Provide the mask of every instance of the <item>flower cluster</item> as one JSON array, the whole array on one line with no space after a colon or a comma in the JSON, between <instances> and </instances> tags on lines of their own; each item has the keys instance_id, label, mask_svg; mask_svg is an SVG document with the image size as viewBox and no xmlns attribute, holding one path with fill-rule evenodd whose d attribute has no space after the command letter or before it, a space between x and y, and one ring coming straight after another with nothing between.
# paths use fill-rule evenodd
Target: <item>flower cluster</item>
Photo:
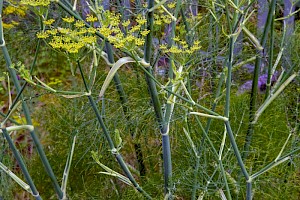
<instances>
[{"instance_id":1,"label":"flower cluster","mask_svg":"<svg viewBox=\"0 0 300 200\"><path fill-rule=\"evenodd\" d=\"M101 27L96 29L103 35L103 36L107 38L109 42L113 44L116 48L122 49L133 50L136 46L140 46L144 45L144 38L150 31L146 29L143 28L147 21L144 17L140 15L133 21L132 22L128 20L124 21L120 21L120 15L113 13L114 12L105 11L103 20L100 22L102 22Z\"/></svg>"},{"instance_id":2,"label":"flower cluster","mask_svg":"<svg viewBox=\"0 0 300 200\"><path fill-rule=\"evenodd\" d=\"M19 24L18 21L20 18L25 17L27 8L25 6L19 5L7 5L3 10L3 18L4 16L3 28L8 29L10 29L18 25Z\"/></svg>"},{"instance_id":3,"label":"flower cluster","mask_svg":"<svg viewBox=\"0 0 300 200\"><path fill-rule=\"evenodd\" d=\"M33 6L48 6L50 4L50 0L21 0L21 4Z\"/></svg>"},{"instance_id":4,"label":"flower cluster","mask_svg":"<svg viewBox=\"0 0 300 200\"><path fill-rule=\"evenodd\" d=\"M50 28L50 29L49 29L45 31L39 32L36 34L37 38L44 39L50 39L49 44L49 45L55 49L57 49L70 53L78 53L80 49L87 45L90 45L97 42L96 41L97 39L95 35L91 35L96 32L96 29L92 27L90 28L86 28L84 22L76 20L72 17L64 17L66 18L62 18L64 22L68 24L68 26L73 28L51 28L51 24L56 20L52 19L51 19L44 21L44 24L49 26Z\"/></svg>"},{"instance_id":5,"label":"flower cluster","mask_svg":"<svg viewBox=\"0 0 300 200\"><path fill-rule=\"evenodd\" d=\"M175 41L175 45L174 45L169 48L168 48L166 44L164 44L160 45L160 49L165 53L180 54L191 54L200 49L201 48L200 43L200 41L195 41L193 45L194 46L189 47L186 41L185 40L181 40L177 37L176 37L172 39Z\"/></svg>"}]
</instances>

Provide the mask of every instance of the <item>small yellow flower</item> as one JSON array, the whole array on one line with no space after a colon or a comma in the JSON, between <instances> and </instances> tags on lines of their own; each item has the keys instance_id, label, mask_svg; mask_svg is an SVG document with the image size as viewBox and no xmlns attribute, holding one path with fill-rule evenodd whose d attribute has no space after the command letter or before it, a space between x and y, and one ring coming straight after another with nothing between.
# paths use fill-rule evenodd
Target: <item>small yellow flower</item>
<instances>
[{"instance_id":1,"label":"small yellow flower","mask_svg":"<svg viewBox=\"0 0 300 200\"><path fill-rule=\"evenodd\" d=\"M43 21L44 24L46 25L50 25L56 20L52 19L47 20Z\"/></svg>"},{"instance_id":2,"label":"small yellow flower","mask_svg":"<svg viewBox=\"0 0 300 200\"><path fill-rule=\"evenodd\" d=\"M12 14L16 12L16 8L13 6L10 5L8 6L3 10L3 14L6 15Z\"/></svg>"},{"instance_id":3,"label":"small yellow flower","mask_svg":"<svg viewBox=\"0 0 300 200\"><path fill-rule=\"evenodd\" d=\"M84 43L89 44L95 43L97 39L96 36L83 36L85 37L81 37L80 40L80 41Z\"/></svg>"},{"instance_id":4,"label":"small yellow flower","mask_svg":"<svg viewBox=\"0 0 300 200\"><path fill-rule=\"evenodd\" d=\"M49 37L48 33L44 32L39 32L36 34L37 38L42 39L48 38Z\"/></svg>"},{"instance_id":5,"label":"small yellow flower","mask_svg":"<svg viewBox=\"0 0 300 200\"><path fill-rule=\"evenodd\" d=\"M176 53L182 53L182 50L180 49L176 46L172 46L169 50L170 53L178 54Z\"/></svg>"},{"instance_id":6,"label":"small yellow flower","mask_svg":"<svg viewBox=\"0 0 300 200\"><path fill-rule=\"evenodd\" d=\"M142 25L146 23L148 21L146 19L142 17L138 17L136 20L139 25Z\"/></svg>"},{"instance_id":7,"label":"small yellow flower","mask_svg":"<svg viewBox=\"0 0 300 200\"><path fill-rule=\"evenodd\" d=\"M84 22L82 21L76 21L75 26L75 27L80 28L85 26Z\"/></svg>"},{"instance_id":8,"label":"small yellow flower","mask_svg":"<svg viewBox=\"0 0 300 200\"><path fill-rule=\"evenodd\" d=\"M179 42L180 40L181 39L177 36L173 38L174 41Z\"/></svg>"},{"instance_id":9,"label":"small yellow flower","mask_svg":"<svg viewBox=\"0 0 300 200\"><path fill-rule=\"evenodd\" d=\"M71 30L68 28L58 28L58 31L63 34L67 34L70 33Z\"/></svg>"},{"instance_id":10,"label":"small yellow flower","mask_svg":"<svg viewBox=\"0 0 300 200\"><path fill-rule=\"evenodd\" d=\"M185 53L191 54L194 52L188 49L184 51L187 52Z\"/></svg>"},{"instance_id":11,"label":"small yellow flower","mask_svg":"<svg viewBox=\"0 0 300 200\"><path fill-rule=\"evenodd\" d=\"M19 3L32 6L48 6L50 4L50 0L21 0L21 2Z\"/></svg>"},{"instance_id":12,"label":"small yellow flower","mask_svg":"<svg viewBox=\"0 0 300 200\"><path fill-rule=\"evenodd\" d=\"M61 48L63 45L64 44L60 41L51 40L53 41L49 42L49 46L50 45L54 48Z\"/></svg>"},{"instance_id":13,"label":"small yellow flower","mask_svg":"<svg viewBox=\"0 0 300 200\"><path fill-rule=\"evenodd\" d=\"M87 15L86 21L89 22L93 22L97 21L97 17L95 17L91 15Z\"/></svg>"},{"instance_id":14,"label":"small yellow flower","mask_svg":"<svg viewBox=\"0 0 300 200\"><path fill-rule=\"evenodd\" d=\"M142 31L141 34L143 36L147 36L147 34L151 31L146 29Z\"/></svg>"},{"instance_id":15,"label":"small yellow flower","mask_svg":"<svg viewBox=\"0 0 300 200\"><path fill-rule=\"evenodd\" d=\"M134 41L135 39L136 38L132 35L128 35L127 37L126 35L125 41L130 42Z\"/></svg>"},{"instance_id":16,"label":"small yellow flower","mask_svg":"<svg viewBox=\"0 0 300 200\"><path fill-rule=\"evenodd\" d=\"M154 25L158 25L158 26L162 25L162 20L158 19L156 20L154 20Z\"/></svg>"},{"instance_id":17,"label":"small yellow flower","mask_svg":"<svg viewBox=\"0 0 300 200\"><path fill-rule=\"evenodd\" d=\"M140 30L141 26L142 25L135 25L137 26L133 26L129 31L129 33L133 33Z\"/></svg>"},{"instance_id":18,"label":"small yellow flower","mask_svg":"<svg viewBox=\"0 0 300 200\"><path fill-rule=\"evenodd\" d=\"M120 22L120 15L112 15L109 23L110 23L111 26L118 26Z\"/></svg>"},{"instance_id":19,"label":"small yellow flower","mask_svg":"<svg viewBox=\"0 0 300 200\"><path fill-rule=\"evenodd\" d=\"M161 46L160 44L160 49L164 50L168 48L167 47L166 44L162 44Z\"/></svg>"},{"instance_id":20,"label":"small yellow flower","mask_svg":"<svg viewBox=\"0 0 300 200\"><path fill-rule=\"evenodd\" d=\"M16 26L20 23L13 20L10 22L15 26Z\"/></svg>"},{"instance_id":21,"label":"small yellow flower","mask_svg":"<svg viewBox=\"0 0 300 200\"><path fill-rule=\"evenodd\" d=\"M197 40L195 42L194 40L194 45L199 45L201 43L199 42L201 41Z\"/></svg>"},{"instance_id":22,"label":"small yellow flower","mask_svg":"<svg viewBox=\"0 0 300 200\"><path fill-rule=\"evenodd\" d=\"M184 49L188 48L188 45L186 44L182 46Z\"/></svg>"},{"instance_id":23,"label":"small yellow flower","mask_svg":"<svg viewBox=\"0 0 300 200\"><path fill-rule=\"evenodd\" d=\"M20 7L19 6L16 10L16 12L19 16L24 17L26 14L25 10L26 12L26 7L24 6Z\"/></svg>"},{"instance_id":24,"label":"small yellow flower","mask_svg":"<svg viewBox=\"0 0 300 200\"><path fill-rule=\"evenodd\" d=\"M181 45L185 46L187 43L186 41L182 40L179 41Z\"/></svg>"},{"instance_id":25,"label":"small yellow flower","mask_svg":"<svg viewBox=\"0 0 300 200\"><path fill-rule=\"evenodd\" d=\"M80 35L87 33L89 31L85 28L79 28L81 29L77 30L77 34Z\"/></svg>"},{"instance_id":26,"label":"small yellow flower","mask_svg":"<svg viewBox=\"0 0 300 200\"><path fill-rule=\"evenodd\" d=\"M130 24L130 20L128 20L124 22L121 24L125 27L129 26Z\"/></svg>"},{"instance_id":27,"label":"small yellow flower","mask_svg":"<svg viewBox=\"0 0 300 200\"><path fill-rule=\"evenodd\" d=\"M135 44L138 46L140 46L144 45L145 41L144 40L140 38L136 38L135 40Z\"/></svg>"},{"instance_id":28,"label":"small yellow flower","mask_svg":"<svg viewBox=\"0 0 300 200\"><path fill-rule=\"evenodd\" d=\"M169 7L167 8L175 8L176 4L175 2L171 3L170 2L167 6Z\"/></svg>"},{"instance_id":29,"label":"small yellow flower","mask_svg":"<svg viewBox=\"0 0 300 200\"><path fill-rule=\"evenodd\" d=\"M117 35L118 34L123 34L120 28L118 27L114 27L116 28L112 28L111 31L113 33Z\"/></svg>"},{"instance_id":30,"label":"small yellow flower","mask_svg":"<svg viewBox=\"0 0 300 200\"><path fill-rule=\"evenodd\" d=\"M91 27L87 29L87 32L90 33L95 33L96 31L96 29L92 27Z\"/></svg>"},{"instance_id":31,"label":"small yellow flower","mask_svg":"<svg viewBox=\"0 0 300 200\"><path fill-rule=\"evenodd\" d=\"M10 29L14 27L14 25L12 24L5 23L3 22L2 24L4 29Z\"/></svg>"},{"instance_id":32,"label":"small yellow flower","mask_svg":"<svg viewBox=\"0 0 300 200\"><path fill-rule=\"evenodd\" d=\"M68 43L71 42L72 39L69 37L66 36L62 38L62 40L64 43Z\"/></svg>"},{"instance_id":33,"label":"small yellow flower","mask_svg":"<svg viewBox=\"0 0 300 200\"><path fill-rule=\"evenodd\" d=\"M71 47L66 50L70 53L78 53L78 49L75 47Z\"/></svg>"},{"instance_id":34,"label":"small yellow flower","mask_svg":"<svg viewBox=\"0 0 300 200\"><path fill-rule=\"evenodd\" d=\"M71 23L75 21L74 17L73 16L71 17L62 18L63 20L64 21L68 23Z\"/></svg>"},{"instance_id":35,"label":"small yellow flower","mask_svg":"<svg viewBox=\"0 0 300 200\"><path fill-rule=\"evenodd\" d=\"M105 27L100 27L102 28L98 28L98 30L105 38L106 36L106 38L110 36L112 32L109 28Z\"/></svg>"},{"instance_id":36,"label":"small yellow flower","mask_svg":"<svg viewBox=\"0 0 300 200\"><path fill-rule=\"evenodd\" d=\"M166 24L170 24L172 21L170 18L166 17L167 18L163 18L164 23Z\"/></svg>"},{"instance_id":37,"label":"small yellow flower","mask_svg":"<svg viewBox=\"0 0 300 200\"><path fill-rule=\"evenodd\" d=\"M191 48L192 51L195 51L200 49L202 47L197 44L194 44Z\"/></svg>"},{"instance_id":38,"label":"small yellow flower","mask_svg":"<svg viewBox=\"0 0 300 200\"><path fill-rule=\"evenodd\" d=\"M162 14L165 12L163 9L159 9L159 13Z\"/></svg>"},{"instance_id":39,"label":"small yellow flower","mask_svg":"<svg viewBox=\"0 0 300 200\"><path fill-rule=\"evenodd\" d=\"M56 30L58 29L50 29L52 30L47 30L46 32L51 35L56 35L58 31Z\"/></svg>"},{"instance_id":40,"label":"small yellow flower","mask_svg":"<svg viewBox=\"0 0 300 200\"><path fill-rule=\"evenodd\" d=\"M115 47L121 49L119 48L123 48L125 45L125 41L123 40L120 41L114 44Z\"/></svg>"}]
</instances>

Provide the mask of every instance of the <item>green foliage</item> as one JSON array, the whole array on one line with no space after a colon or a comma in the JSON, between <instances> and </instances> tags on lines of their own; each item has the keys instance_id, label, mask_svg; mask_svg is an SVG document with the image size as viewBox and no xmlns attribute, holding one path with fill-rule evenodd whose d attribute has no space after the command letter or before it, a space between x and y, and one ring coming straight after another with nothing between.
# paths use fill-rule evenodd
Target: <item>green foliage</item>
<instances>
[{"instance_id":1,"label":"green foliage","mask_svg":"<svg viewBox=\"0 0 300 200\"><path fill-rule=\"evenodd\" d=\"M125 19L123 13L106 10L96 2L90 2L90 12L84 22L79 14L85 8L72 9L68 1L56 2L28 0L21 2L35 7L30 7L39 20L39 28L31 18L23 23L29 25L27 29L16 27L5 32L9 52L4 54L7 63L7 57L12 57L9 71L13 69L20 77L20 84L28 83L22 95L17 95L14 87L8 89L0 87L0 93L6 93L1 99L9 106L3 106L2 122L10 111L15 112L12 103L17 96L24 104L32 103L30 114L51 167L60 185L74 136L77 137L65 195L72 199L142 199L150 196L154 199L202 199L219 199L223 194L229 199L251 199L246 193L246 182L253 184L251 194L258 199L296 199L300 192L299 165L299 77L295 78L267 107L257 121L250 118L271 96L266 98L264 92L239 94L239 85L253 78L239 63L250 63L249 58L261 59L259 49L249 34L239 41L238 35L247 28L252 33L257 32L252 9L240 11L233 1L220 5L214 1L204 1L197 17L189 13L189 1L182 1L182 13L187 16L175 16L177 9L175 3L165 3L146 10L147 5L136 5L131 14L132 21ZM53 182L46 174L38 154L33 154L26 162L39 192L44 199L55 199L57 194L50 186ZM11 199L23 192L1 170L0 197ZM272 47L276 56L281 50L282 31L276 21L273 32L277 40ZM155 74L150 63L154 65L162 58L167 60L163 67L169 72L168 78ZM12 168L5 140L1 138L2 152L0 161ZM293 73L299 73L297 66L285 71L283 78L276 83L281 84ZM239 160L246 142L250 144L249 157ZM274 167L267 165L277 160L293 151L285 161ZM236 41L245 45L238 55L233 55ZM297 24L292 47L299 50ZM26 124L30 116L13 113L12 118L17 114L22 119L21 123ZM266 166L266 171L252 180L252 176ZM299 60L298 54L292 54L291 61L296 64ZM151 55L151 62L146 64L143 53ZM8 120L1 128L10 128L14 124ZM37 52L29 46L35 46L38 39L41 43ZM253 131L252 141L245 141L249 132ZM146 24L154 19L154 30ZM254 106L250 102L252 96L257 100ZM274 70L282 72L281 63ZM175 34L166 30L173 26ZM146 15L149 10L154 12L154 16ZM150 46L149 37L156 40ZM0 81L9 84L1 75ZM27 39L36 36L36 41ZM17 132L22 136L28 132ZM5 65L1 58L0 65ZM232 80L225 80L232 75ZM173 170L166 173L166 168ZM6 69L0 68L2 74ZM273 96L277 91L271 90ZM114 65L113 58L118 60Z\"/></svg>"}]
</instances>

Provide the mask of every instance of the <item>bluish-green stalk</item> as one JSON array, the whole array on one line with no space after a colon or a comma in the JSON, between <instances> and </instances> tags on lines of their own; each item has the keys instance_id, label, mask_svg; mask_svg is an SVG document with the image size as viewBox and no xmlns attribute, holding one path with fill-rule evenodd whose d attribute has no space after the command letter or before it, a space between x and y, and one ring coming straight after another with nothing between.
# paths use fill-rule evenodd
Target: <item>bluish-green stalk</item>
<instances>
[{"instance_id":1,"label":"bluish-green stalk","mask_svg":"<svg viewBox=\"0 0 300 200\"><path fill-rule=\"evenodd\" d=\"M270 39L269 55L268 68L268 74L266 86L265 100L269 97L271 88L272 72L273 61L274 55L274 15L271 22Z\"/></svg>"},{"instance_id":2,"label":"bluish-green stalk","mask_svg":"<svg viewBox=\"0 0 300 200\"><path fill-rule=\"evenodd\" d=\"M122 156L119 152L115 146L113 141L108 130L107 129L105 124L103 120L99 110L92 96L88 94L88 98L92 108L103 131L105 137L109 145L110 149L110 150L115 157L120 166L123 171L135 188L137 190L145 196L145 198L150 199L152 199L150 195L142 189L136 181L135 179L128 168ZM77 61L78 67L80 71L81 76L84 83L85 88L88 93L90 92L90 89L89 89L83 73L82 68L79 61Z\"/></svg>"},{"instance_id":3,"label":"bluish-green stalk","mask_svg":"<svg viewBox=\"0 0 300 200\"><path fill-rule=\"evenodd\" d=\"M62 192L60 188L56 178L50 165L43 150L42 146L39 140L34 131L31 131L30 134L36 147L40 157L48 175L49 175L55 190L59 198L62 198ZM5 43L3 32L2 20L2 16L0 14L0 45L6 62L6 66L18 93L22 92L21 91L21 87L16 74L14 70L9 67L13 64L12 63ZM28 125L32 125L32 122L29 110L27 105L25 101L22 101L22 106L26 121ZM0 0L0 13L2 13L3 0Z\"/></svg>"},{"instance_id":4,"label":"bluish-green stalk","mask_svg":"<svg viewBox=\"0 0 300 200\"><path fill-rule=\"evenodd\" d=\"M245 141L244 146L242 157L244 161L248 156L249 150L254 130L254 124L253 122L255 118L255 113L257 105L258 85L259 72L260 72L262 61L263 52L261 51L257 50L257 56L255 64L253 80L252 81L252 88L250 97L249 116L249 123ZM264 30L261 40L261 44L264 48L266 45L267 37L270 29L274 13L275 12L276 0L272 0L270 4L267 21Z\"/></svg>"},{"instance_id":5,"label":"bluish-green stalk","mask_svg":"<svg viewBox=\"0 0 300 200\"><path fill-rule=\"evenodd\" d=\"M159 123L160 131L162 135L163 160L164 174L164 191L168 196L168 197L172 198L172 192L170 186L172 185L171 183L172 171L171 154L171 150L167 126L165 126L165 120L163 116L161 105L159 100L156 85L152 78L146 75L146 79L152 102L155 112L158 123ZM144 58L145 62L150 63L152 43L153 31L153 23L154 19L153 15L153 11L150 12L148 11L147 16L147 28L150 32L146 37L146 41L144 47ZM147 1L148 5L148 9L149 10L154 6L154 2L153 0L149 0ZM150 75L153 75L152 65L146 68L146 69Z\"/></svg>"},{"instance_id":6,"label":"bluish-green stalk","mask_svg":"<svg viewBox=\"0 0 300 200\"><path fill-rule=\"evenodd\" d=\"M240 152L238 148L235 140L234 135L231 128L230 123L231 122L227 121L225 123L226 128L230 141L231 144L235 155L237 159L239 165L241 169L242 173L244 176L247 182L248 181L249 181L250 176L249 175L247 171L244 163L241 156ZM250 184L249 186L251 186ZM248 200L248 198L246 199ZM247 186L248 188L248 185ZM248 195L248 192L247 193Z\"/></svg>"},{"instance_id":7,"label":"bluish-green stalk","mask_svg":"<svg viewBox=\"0 0 300 200\"><path fill-rule=\"evenodd\" d=\"M164 112L164 122L163 127L161 130L162 138L163 156L164 168L165 174L164 172L165 184L165 193L168 193L168 199L172 199L172 190L173 186L172 179L172 167L171 152L170 141L169 132L170 120L172 116L175 102L167 102L165 114ZM176 71L176 68L174 64L173 56L171 53L169 60L169 79L174 81L174 68ZM171 26L171 32L169 38L169 47L173 46L174 44L176 21L172 21ZM181 5L181 0L178 0L176 6L175 11L173 17L177 18ZM173 85L171 80L167 87L172 88L173 88ZM171 95L169 92L168 97Z\"/></svg>"},{"instance_id":8,"label":"bluish-green stalk","mask_svg":"<svg viewBox=\"0 0 300 200\"><path fill-rule=\"evenodd\" d=\"M24 176L30 187L32 192L32 194L35 198L37 200L42 200L41 196L40 196L32 179L25 164L25 163L22 158L13 141L9 135L6 129L4 128L2 128L2 132L10 147L24 175Z\"/></svg>"}]
</instances>

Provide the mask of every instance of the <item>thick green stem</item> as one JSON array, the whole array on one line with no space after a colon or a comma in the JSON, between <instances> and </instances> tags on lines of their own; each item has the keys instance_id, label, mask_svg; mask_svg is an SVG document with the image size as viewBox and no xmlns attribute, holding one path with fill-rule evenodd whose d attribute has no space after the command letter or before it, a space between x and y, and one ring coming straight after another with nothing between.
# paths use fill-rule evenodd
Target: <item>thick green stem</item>
<instances>
[{"instance_id":1,"label":"thick green stem","mask_svg":"<svg viewBox=\"0 0 300 200\"><path fill-rule=\"evenodd\" d=\"M170 143L169 139L168 130L168 126L164 119L159 99L157 90L156 85L152 78L146 75L146 79L152 102L155 112L158 123L159 123L160 131L162 135L163 160L164 170L164 190L166 195L167 193L168 197L168 198L172 198L172 193L171 189L172 185L171 180L172 174L171 151ZM153 11L147 13L147 30L150 30L150 33L146 36L146 40L144 48L144 58L145 62L150 63L152 43L153 27L153 23L154 19L153 15ZM149 0L147 1L148 5L148 10L149 10L154 6L154 2L153 0ZM147 72L151 75L153 75L152 69L151 65L150 67L147 67Z\"/></svg>"},{"instance_id":2,"label":"thick green stem","mask_svg":"<svg viewBox=\"0 0 300 200\"><path fill-rule=\"evenodd\" d=\"M270 44L269 57L268 74L266 86L266 89L265 100L269 97L271 88L272 73L272 69L274 54L274 15L271 22L271 28L270 32L271 30L270 37Z\"/></svg>"},{"instance_id":3,"label":"thick green stem","mask_svg":"<svg viewBox=\"0 0 300 200\"><path fill-rule=\"evenodd\" d=\"M252 87L250 99L249 116L249 123L245 141L244 146L242 157L244 161L248 156L250 146L254 130L254 124L253 122L255 118L255 113L257 101L259 72L261 68L263 53L262 51L257 51L257 56L254 71L254 75L252 83ZM270 6L267 20L262 37L261 42L261 44L264 48L266 45L267 37L270 29L275 9L276 4L276 0L272 0L270 4Z\"/></svg>"},{"instance_id":4,"label":"thick green stem","mask_svg":"<svg viewBox=\"0 0 300 200\"><path fill-rule=\"evenodd\" d=\"M252 182L247 182L246 187L246 200L251 200L252 198Z\"/></svg>"},{"instance_id":5,"label":"thick green stem","mask_svg":"<svg viewBox=\"0 0 300 200\"><path fill-rule=\"evenodd\" d=\"M24 175L24 176L28 183L31 189L32 193L33 196L38 200L42 200L42 199L39 194L39 193L36 188L25 164L25 163L22 158L13 141L9 135L6 129L4 128L2 128L2 132L8 143L22 171Z\"/></svg>"}]
</instances>

